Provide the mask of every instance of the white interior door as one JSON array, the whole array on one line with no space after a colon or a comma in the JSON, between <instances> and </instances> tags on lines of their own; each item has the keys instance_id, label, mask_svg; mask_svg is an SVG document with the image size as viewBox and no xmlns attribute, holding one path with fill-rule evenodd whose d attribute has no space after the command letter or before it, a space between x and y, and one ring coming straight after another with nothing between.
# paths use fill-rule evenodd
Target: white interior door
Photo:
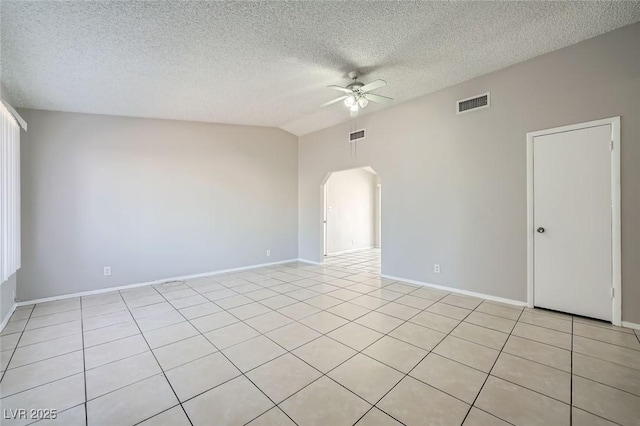
<instances>
[{"instance_id":1,"label":"white interior door","mask_svg":"<svg viewBox=\"0 0 640 426\"><path fill-rule=\"evenodd\" d=\"M610 124L533 137L534 263L534 305L540 307L612 321L612 224L611 157L610 149L611 133Z\"/></svg>"}]
</instances>

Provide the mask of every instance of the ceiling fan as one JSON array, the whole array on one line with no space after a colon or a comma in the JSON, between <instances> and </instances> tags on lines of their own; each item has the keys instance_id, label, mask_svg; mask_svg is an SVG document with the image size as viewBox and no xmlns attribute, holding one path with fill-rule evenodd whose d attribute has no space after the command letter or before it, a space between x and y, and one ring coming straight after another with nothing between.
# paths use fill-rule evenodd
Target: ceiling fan
<instances>
[{"instance_id":1,"label":"ceiling fan","mask_svg":"<svg viewBox=\"0 0 640 426\"><path fill-rule=\"evenodd\" d=\"M350 72L348 76L352 79L352 83L345 87L334 85L328 86L329 88L343 92L345 95L322 104L321 107L325 107L344 100L344 104L350 109L350 113L352 117L357 115L360 108L365 108L369 101L386 104L394 102L392 98L374 94L369 92L387 86L386 81L379 79L367 84L357 81L359 76L356 72Z\"/></svg>"}]
</instances>

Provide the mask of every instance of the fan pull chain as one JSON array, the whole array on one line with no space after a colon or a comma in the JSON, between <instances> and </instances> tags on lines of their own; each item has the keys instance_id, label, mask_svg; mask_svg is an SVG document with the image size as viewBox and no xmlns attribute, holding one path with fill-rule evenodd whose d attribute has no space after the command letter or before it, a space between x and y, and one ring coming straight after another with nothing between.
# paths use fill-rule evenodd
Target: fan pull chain
<instances>
[{"instance_id":1,"label":"fan pull chain","mask_svg":"<svg viewBox=\"0 0 640 426\"><path fill-rule=\"evenodd\" d=\"M354 154L353 149L353 141L351 141L350 139L348 140L350 151L350 158L353 158ZM352 127L351 123L350 122L350 127ZM353 131L352 129L351 132Z\"/></svg>"},{"instance_id":2,"label":"fan pull chain","mask_svg":"<svg viewBox=\"0 0 640 426\"><path fill-rule=\"evenodd\" d=\"M350 151L350 158L353 158L354 156L354 148L353 146L354 142L349 138L348 142ZM350 133L353 132L353 122L350 122Z\"/></svg>"},{"instance_id":3,"label":"fan pull chain","mask_svg":"<svg viewBox=\"0 0 640 426\"><path fill-rule=\"evenodd\" d=\"M353 153L352 157L353 159L357 159L357 140L350 142L353 146L352 149ZM353 128L352 132L355 132L357 129L357 118L354 118L353 123Z\"/></svg>"}]
</instances>

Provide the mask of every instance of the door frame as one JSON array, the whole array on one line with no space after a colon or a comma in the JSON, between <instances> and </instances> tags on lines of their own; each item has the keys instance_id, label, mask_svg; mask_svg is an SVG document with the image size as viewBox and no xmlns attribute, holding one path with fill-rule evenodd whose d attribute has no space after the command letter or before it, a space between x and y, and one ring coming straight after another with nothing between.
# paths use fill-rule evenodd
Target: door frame
<instances>
[{"instance_id":1,"label":"door frame","mask_svg":"<svg viewBox=\"0 0 640 426\"><path fill-rule=\"evenodd\" d=\"M376 229L374 234L374 246L377 248L381 248L382 244L381 242L382 238L382 220L381 197L381 185L379 182L376 186L375 219L375 225Z\"/></svg>"},{"instance_id":2,"label":"door frame","mask_svg":"<svg viewBox=\"0 0 640 426\"><path fill-rule=\"evenodd\" d=\"M322 184L323 198L322 203L323 209L322 207L323 213L323 234L322 238L323 242L323 247L322 256L323 258L327 256L327 206L328 186L325 182L328 181L328 176L323 185Z\"/></svg>"},{"instance_id":3,"label":"door frame","mask_svg":"<svg viewBox=\"0 0 640 426\"><path fill-rule=\"evenodd\" d=\"M612 284L613 288L612 307L612 324L621 326L621 313L622 299L621 282L622 278L621 251L621 210L620 169L621 150L620 137L620 116L592 121L526 133L527 167L527 304L529 308L534 308L534 239L535 235L534 224L534 187L533 174L534 170L533 141L535 137L607 125L611 125L611 139L612 143L611 156L611 190L612 204L611 208L612 244Z\"/></svg>"}]
</instances>

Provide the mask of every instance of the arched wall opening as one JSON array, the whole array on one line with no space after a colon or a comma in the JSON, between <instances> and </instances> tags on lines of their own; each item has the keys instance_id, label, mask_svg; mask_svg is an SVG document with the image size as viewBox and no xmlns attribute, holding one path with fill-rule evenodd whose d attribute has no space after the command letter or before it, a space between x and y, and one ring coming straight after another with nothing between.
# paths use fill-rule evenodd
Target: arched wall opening
<instances>
[{"instance_id":1,"label":"arched wall opening","mask_svg":"<svg viewBox=\"0 0 640 426\"><path fill-rule=\"evenodd\" d=\"M321 234L322 254L325 261L330 257L345 255L361 251L361 255L354 254L344 259L352 261L354 265L361 263L363 267L368 268L379 273L382 238L381 198L382 186L380 177L370 166L329 172L322 183L321 192Z\"/></svg>"}]
</instances>

